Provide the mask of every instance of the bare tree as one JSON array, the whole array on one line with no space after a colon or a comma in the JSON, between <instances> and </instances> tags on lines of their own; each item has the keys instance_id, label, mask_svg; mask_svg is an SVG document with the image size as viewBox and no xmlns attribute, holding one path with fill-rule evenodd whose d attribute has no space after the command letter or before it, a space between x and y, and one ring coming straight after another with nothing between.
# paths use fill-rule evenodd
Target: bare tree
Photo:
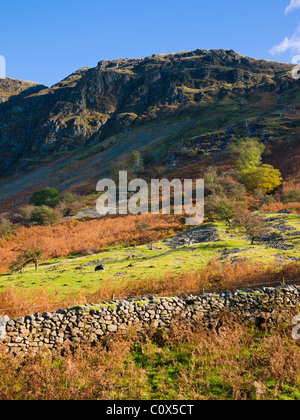
<instances>
[{"instance_id":1,"label":"bare tree","mask_svg":"<svg viewBox=\"0 0 300 420\"><path fill-rule=\"evenodd\" d=\"M44 253L44 251L42 248L38 247L31 247L20 253L16 259L10 266L10 270L12 273L17 272L23 271L23 270L28 264L33 263L35 264L35 269L37 272L39 263Z\"/></svg>"},{"instance_id":2,"label":"bare tree","mask_svg":"<svg viewBox=\"0 0 300 420\"><path fill-rule=\"evenodd\" d=\"M251 238L251 245L253 245L256 239L268 233L269 229L267 225L263 219L259 215L251 213L247 211L238 209L236 212L236 217L232 225L232 229L233 229L246 234Z\"/></svg>"}]
</instances>

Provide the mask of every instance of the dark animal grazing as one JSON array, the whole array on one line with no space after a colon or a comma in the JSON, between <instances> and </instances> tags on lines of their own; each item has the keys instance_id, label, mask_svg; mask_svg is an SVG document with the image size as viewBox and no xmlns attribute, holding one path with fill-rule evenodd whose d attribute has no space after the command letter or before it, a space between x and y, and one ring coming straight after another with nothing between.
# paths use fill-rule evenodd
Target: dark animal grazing
<instances>
[{"instance_id":1,"label":"dark animal grazing","mask_svg":"<svg viewBox=\"0 0 300 420\"><path fill-rule=\"evenodd\" d=\"M103 271L104 273L105 269L104 265L100 265L95 268L95 272Z\"/></svg>"}]
</instances>

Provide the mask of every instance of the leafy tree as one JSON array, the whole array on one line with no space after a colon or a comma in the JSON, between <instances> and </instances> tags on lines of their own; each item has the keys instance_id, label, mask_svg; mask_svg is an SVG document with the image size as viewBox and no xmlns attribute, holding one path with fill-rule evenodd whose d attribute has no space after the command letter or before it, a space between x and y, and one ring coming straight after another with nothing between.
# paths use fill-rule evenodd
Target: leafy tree
<instances>
[{"instance_id":1,"label":"leafy tree","mask_svg":"<svg viewBox=\"0 0 300 420\"><path fill-rule=\"evenodd\" d=\"M43 206L43 205L54 208L60 201L60 196L59 192L55 189L53 188L47 187L38 191L33 194L30 200L30 204L32 204L35 206Z\"/></svg>"},{"instance_id":2,"label":"leafy tree","mask_svg":"<svg viewBox=\"0 0 300 420\"><path fill-rule=\"evenodd\" d=\"M262 155L266 147L258 139L254 138L247 138L244 140L239 140L236 144L232 146L232 152L236 159L236 165L240 171L245 171L243 170L249 171L260 166L262 162Z\"/></svg>"},{"instance_id":3,"label":"leafy tree","mask_svg":"<svg viewBox=\"0 0 300 420\"><path fill-rule=\"evenodd\" d=\"M212 196L207 200L206 207L206 212L208 215L216 220L221 220L221 221L225 220L230 227L231 223L235 216L235 205L233 201L226 198L224 198L216 196Z\"/></svg>"},{"instance_id":4,"label":"leafy tree","mask_svg":"<svg viewBox=\"0 0 300 420\"><path fill-rule=\"evenodd\" d=\"M53 209L43 205L44 206L37 207L32 211L30 219L31 222L40 225L46 226L50 225L54 225L56 223L60 220L60 216L59 213L54 210Z\"/></svg>"},{"instance_id":5,"label":"leafy tree","mask_svg":"<svg viewBox=\"0 0 300 420\"><path fill-rule=\"evenodd\" d=\"M251 170L246 170L242 171L242 180L245 185L249 191L253 191L259 189L265 193L269 193L282 184L283 179L279 170L275 169L272 165L266 165L266 164Z\"/></svg>"}]
</instances>

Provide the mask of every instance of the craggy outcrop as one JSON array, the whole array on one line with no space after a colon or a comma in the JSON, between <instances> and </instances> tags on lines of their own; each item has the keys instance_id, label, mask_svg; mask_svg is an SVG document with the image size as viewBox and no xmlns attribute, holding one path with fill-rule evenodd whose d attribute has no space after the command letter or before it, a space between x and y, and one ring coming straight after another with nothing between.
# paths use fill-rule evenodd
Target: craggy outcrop
<instances>
[{"instance_id":1,"label":"craggy outcrop","mask_svg":"<svg viewBox=\"0 0 300 420\"><path fill-rule=\"evenodd\" d=\"M297 83L290 76L291 65L248 58L240 55L231 50L197 50L192 52L151 56L143 59L125 59L99 62L95 68L83 68L50 88L44 86L6 79L0 80L0 175L27 170L26 164L19 165L20 159L46 157L53 158L60 153L73 150L86 145L96 144L115 134L160 117L165 117L183 109L211 105L225 98L240 98L253 95L260 91L280 92L283 87Z\"/></svg>"}]
</instances>

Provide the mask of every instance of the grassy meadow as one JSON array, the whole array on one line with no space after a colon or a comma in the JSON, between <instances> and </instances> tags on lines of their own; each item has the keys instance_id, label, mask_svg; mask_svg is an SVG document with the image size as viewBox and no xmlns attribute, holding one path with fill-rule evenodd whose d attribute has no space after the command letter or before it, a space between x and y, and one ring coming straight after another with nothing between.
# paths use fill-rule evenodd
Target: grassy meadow
<instances>
[{"instance_id":1,"label":"grassy meadow","mask_svg":"<svg viewBox=\"0 0 300 420\"><path fill-rule=\"evenodd\" d=\"M272 244L259 242L251 245L248 237L228 231L228 227L223 222L206 224L217 231L218 239L199 243L185 244L177 243L177 247L172 247L172 240L181 237L181 233L162 239L150 244L134 245L121 243L112 245L108 243L101 252L84 255L73 254L66 257L50 258L41 262L36 272L34 265L27 266L23 272L12 274L7 273L0 276L0 296L1 308L14 308L10 313L19 313L18 308L26 307L31 310L31 305L44 306L74 303L83 303L87 301L119 299L134 296L162 294L168 295L195 292L212 289L217 291L221 288L245 287L255 284L277 284L299 279L299 264L297 260L300 244L298 232L300 231L300 216L295 214L264 213L264 218L273 220L270 224L284 223L286 231L283 235L292 249L275 249ZM105 272L95 272L95 267L100 264L105 264ZM20 299L27 304L19 305ZM187 231L183 235L190 235Z\"/></svg>"}]
</instances>

